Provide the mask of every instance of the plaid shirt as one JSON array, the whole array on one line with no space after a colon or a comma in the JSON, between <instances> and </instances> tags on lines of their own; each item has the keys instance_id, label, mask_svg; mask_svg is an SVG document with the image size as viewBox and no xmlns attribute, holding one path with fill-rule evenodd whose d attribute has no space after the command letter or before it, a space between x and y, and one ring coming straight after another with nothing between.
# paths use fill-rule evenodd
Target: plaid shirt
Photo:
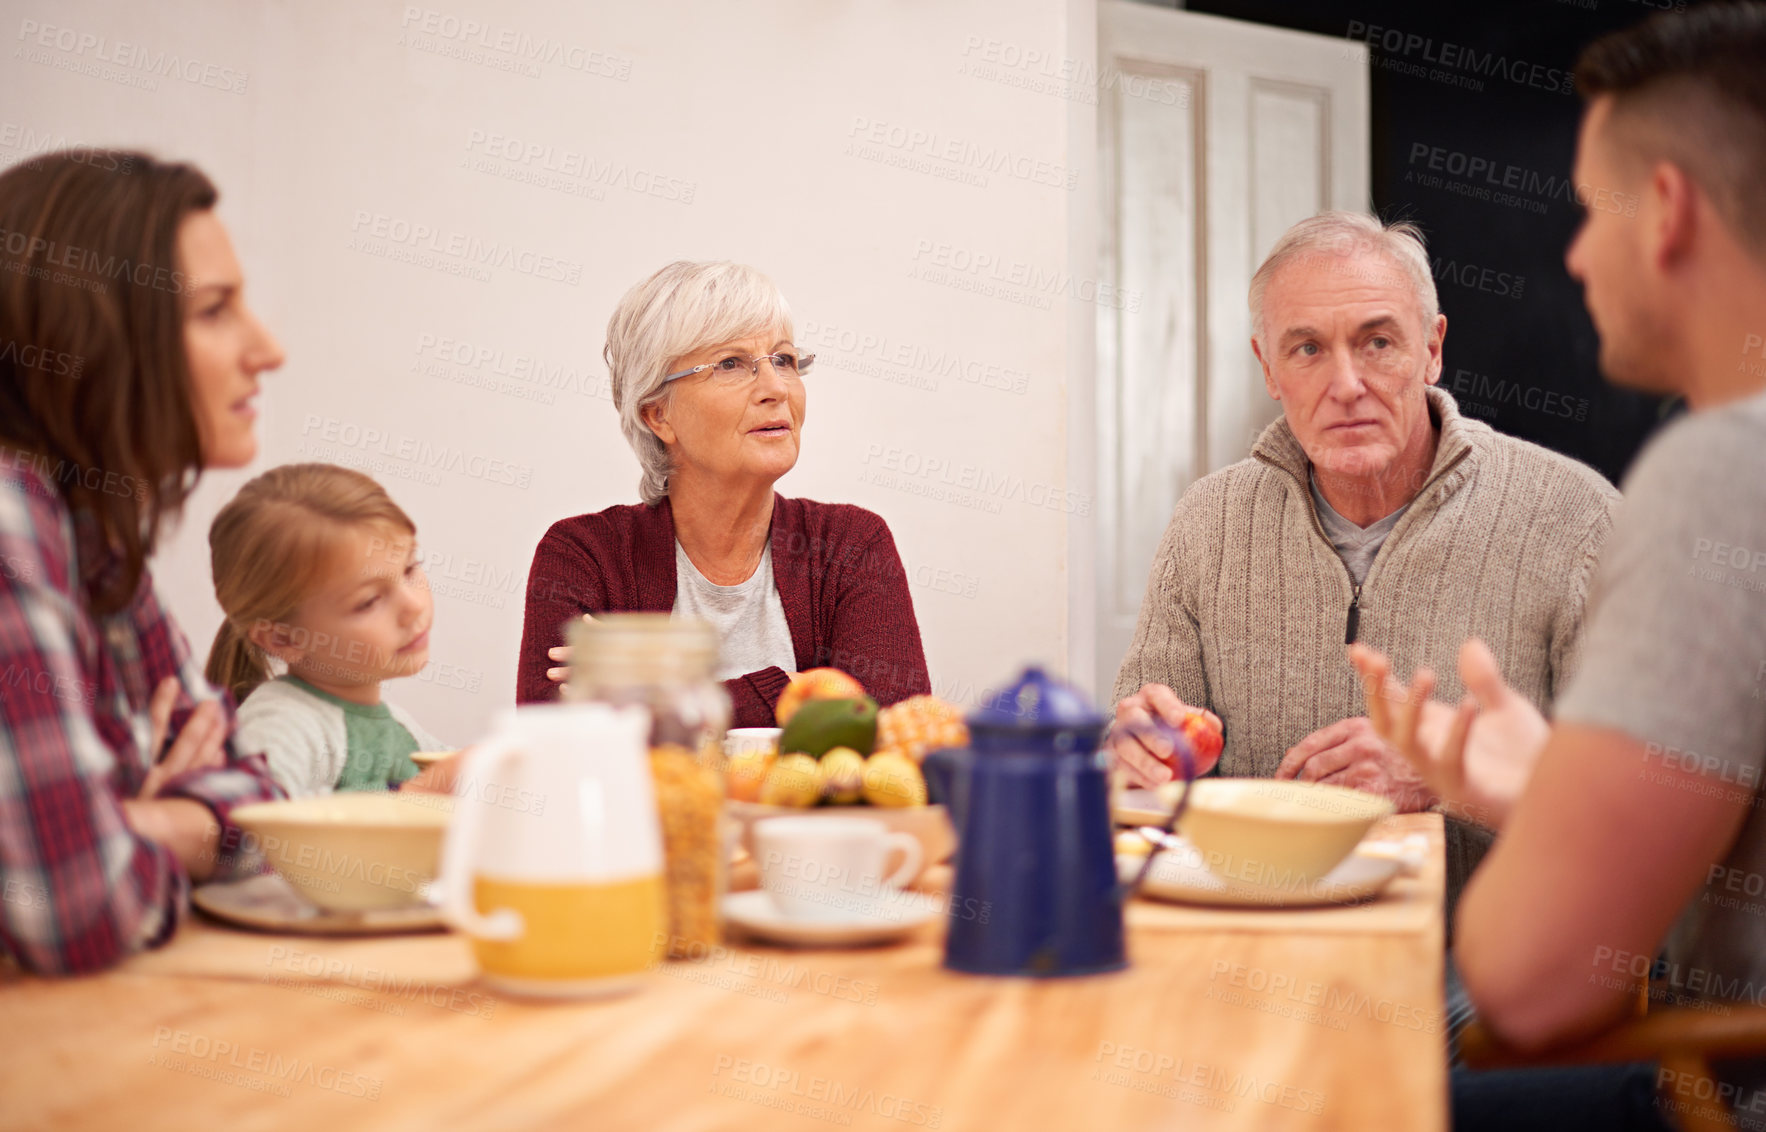
<instances>
[{"instance_id":1,"label":"plaid shirt","mask_svg":"<svg viewBox=\"0 0 1766 1132\"><path fill-rule=\"evenodd\" d=\"M183 635L145 577L132 603L114 615L98 619L86 608L75 548L93 546L89 525L76 523L40 460L21 453L0 463L0 949L27 968L50 973L98 970L169 938L187 911L190 880L172 851L133 832L120 803L137 795L151 764L149 698L161 679L175 675L183 686L170 734L175 735L198 701L220 697L231 728L232 703L208 684ZM217 880L257 866L252 854L236 852L241 832L227 820L233 806L282 797L259 754L240 759L228 741L228 766L183 774L165 785L157 796L189 798L208 806L222 825Z\"/></svg>"}]
</instances>

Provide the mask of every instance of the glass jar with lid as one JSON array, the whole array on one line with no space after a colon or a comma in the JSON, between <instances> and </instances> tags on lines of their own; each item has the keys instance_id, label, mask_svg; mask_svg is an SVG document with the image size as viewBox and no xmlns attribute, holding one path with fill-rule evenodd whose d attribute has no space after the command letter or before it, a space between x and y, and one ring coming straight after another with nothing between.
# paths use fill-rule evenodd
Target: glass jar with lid
<instances>
[{"instance_id":1,"label":"glass jar with lid","mask_svg":"<svg viewBox=\"0 0 1766 1132\"><path fill-rule=\"evenodd\" d=\"M666 859L670 956L703 958L719 941L719 906L727 881L727 859L723 812L723 743L732 710L727 692L713 676L719 649L718 633L706 622L656 613L606 615L571 624L571 675L564 695L568 700L643 705L652 712L650 755Z\"/></svg>"}]
</instances>

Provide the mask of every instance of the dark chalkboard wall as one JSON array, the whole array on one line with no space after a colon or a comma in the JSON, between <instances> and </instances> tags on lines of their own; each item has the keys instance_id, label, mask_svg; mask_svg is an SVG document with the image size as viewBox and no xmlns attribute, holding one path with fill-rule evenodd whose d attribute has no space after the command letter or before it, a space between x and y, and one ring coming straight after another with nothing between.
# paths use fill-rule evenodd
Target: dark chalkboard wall
<instances>
[{"instance_id":1,"label":"dark chalkboard wall","mask_svg":"<svg viewBox=\"0 0 1766 1132\"><path fill-rule=\"evenodd\" d=\"M1568 77L1581 48L1603 33L1638 21L1663 5L1624 0L1465 2L1461 0L1194 0L1186 9L1371 43L1372 205L1382 217L1414 220L1427 237L1448 330L1442 385L1454 393L1464 410L1501 430L1584 460L1617 482L1664 412L1659 400L1614 389L1597 372L1597 338L1562 258L1581 216L1570 179L1581 102Z\"/></svg>"}]
</instances>

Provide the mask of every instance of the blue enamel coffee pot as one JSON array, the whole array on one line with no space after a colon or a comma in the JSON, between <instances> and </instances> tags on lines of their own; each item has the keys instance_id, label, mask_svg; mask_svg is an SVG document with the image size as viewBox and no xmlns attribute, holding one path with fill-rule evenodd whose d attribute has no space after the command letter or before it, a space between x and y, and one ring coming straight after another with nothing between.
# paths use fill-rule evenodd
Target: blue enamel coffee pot
<instances>
[{"instance_id":1,"label":"blue enamel coffee pot","mask_svg":"<svg viewBox=\"0 0 1766 1132\"><path fill-rule=\"evenodd\" d=\"M1106 721L1079 691L1030 666L1012 686L995 694L969 719L970 747L930 753L923 766L933 794L947 804L959 836L944 965L949 969L977 974L1055 976L1112 971L1126 966L1122 902L1114 856L1106 766L1100 742Z\"/></svg>"}]
</instances>

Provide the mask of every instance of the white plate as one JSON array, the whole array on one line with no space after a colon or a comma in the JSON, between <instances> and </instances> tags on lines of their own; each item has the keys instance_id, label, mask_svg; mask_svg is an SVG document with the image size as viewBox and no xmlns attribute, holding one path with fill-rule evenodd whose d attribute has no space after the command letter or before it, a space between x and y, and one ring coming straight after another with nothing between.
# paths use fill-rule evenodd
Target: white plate
<instances>
[{"instance_id":1,"label":"white plate","mask_svg":"<svg viewBox=\"0 0 1766 1132\"><path fill-rule=\"evenodd\" d=\"M1149 825L1162 827L1171 815L1171 806L1163 804L1154 790L1143 788L1126 788L1117 794L1112 810L1113 819L1117 824L1137 826Z\"/></svg>"},{"instance_id":2,"label":"white plate","mask_svg":"<svg viewBox=\"0 0 1766 1132\"><path fill-rule=\"evenodd\" d=\"M1174 837L1170 848L1161 853L1142 888L1141 896L1178 902L1216 906L1277 908L1311 907L1353 903L1377 896L1399 874L1413 875L1420 869L1428 845L1424 836L1414 834L1403 841L1365 841L1330 873L1312 884L1288 889L1269 889L1219 877L1207 868L1201 853L1181 837ZM1145 861L1145 855L1121 854L1117 856L1119 878L1133 880Z\"/></svg>"},{"instance_id":3,"label":"white plate","mask_svg":"<svg viewBox=\"0 0 1766 1132\"><path fill-rule=\"evenodd\" d=\"M722 905L725 921L752 934L776 942L800 946L854 946L895 940L934 920L944 912L944 904L937 896L909 891L879 900L874 911L845 914L837 918L813 919L782 915L764 890L756 889L725 895Z\"/></svg>"},{"instance_id":4,"label":"white plate","mask_svg":"<svg viewBox=\"0 0 1766 1132\"><path fill-rule=\"evenodd\" d=\"M269 872L239 882L207 884L194 888L191 898L193 905L214 918L236 926L271 932L339 936L395 934L444 930L447 926L439 908L426 903L404 908L358 912L339 912L318 908L299 895L282 876Z\"/></svg>"}]
</instances>

